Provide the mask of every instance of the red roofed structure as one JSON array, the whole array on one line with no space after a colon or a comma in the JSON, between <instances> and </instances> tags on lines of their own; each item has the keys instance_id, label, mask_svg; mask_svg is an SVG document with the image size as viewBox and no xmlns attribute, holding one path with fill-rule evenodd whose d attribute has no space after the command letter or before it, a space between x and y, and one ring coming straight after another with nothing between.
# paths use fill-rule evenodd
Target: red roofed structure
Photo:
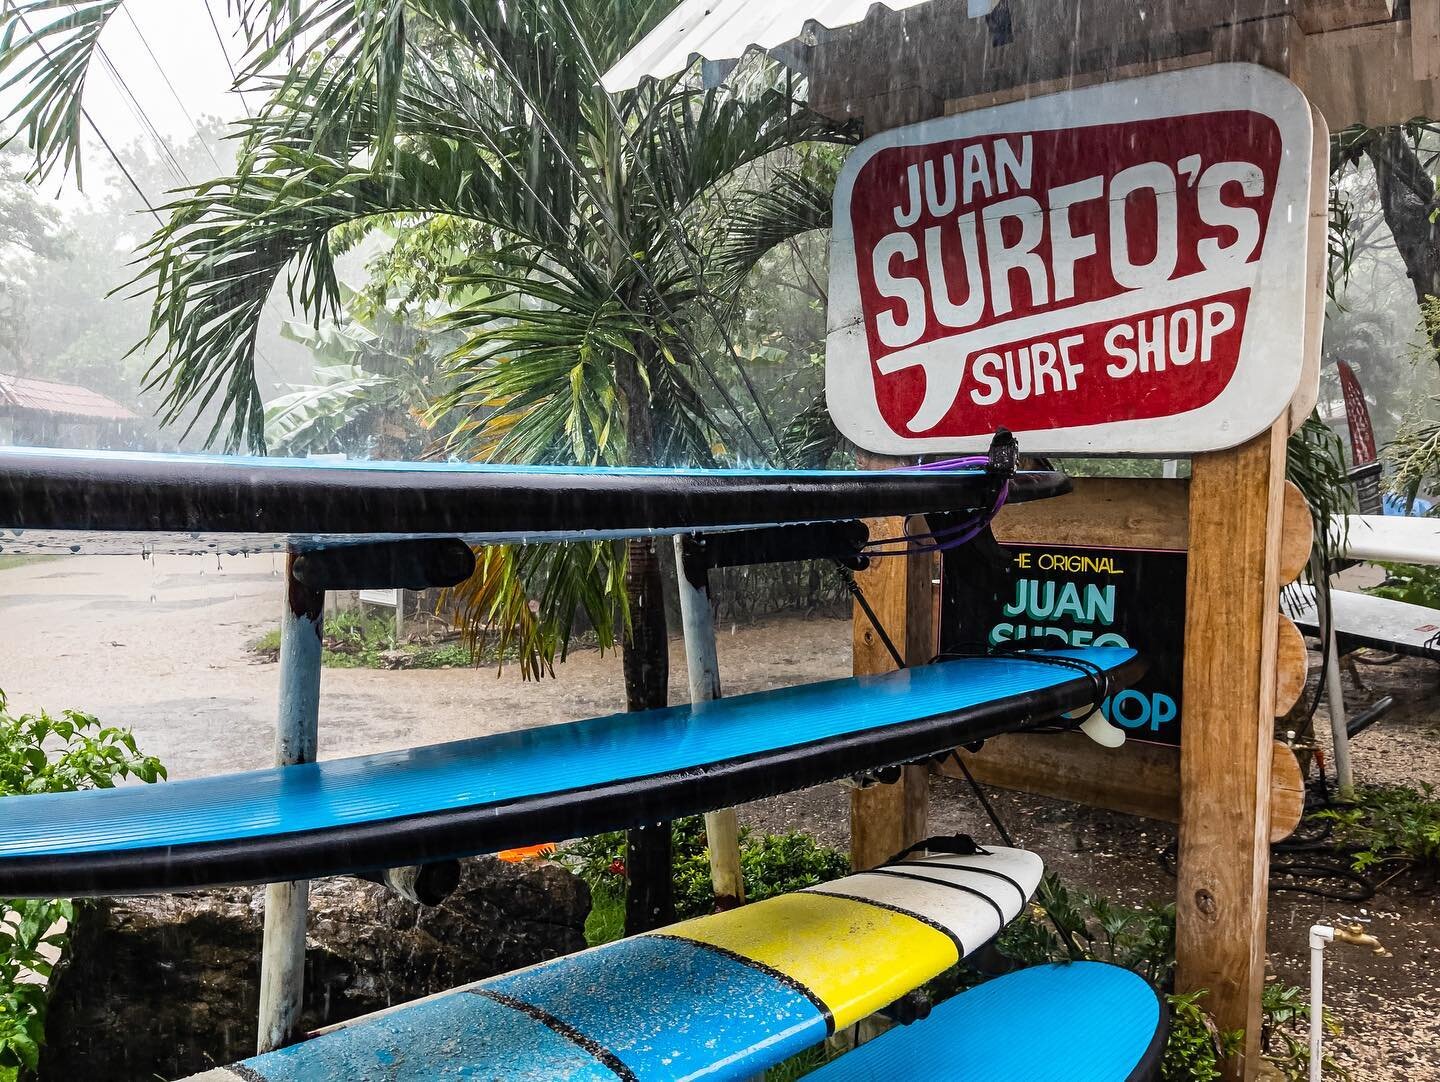
<instances>
[{"instance_id":1,"label":"red roofed structure","mask_svg":"<svg viewBox=\"0 0 1440 1082\"><path fill-rule=\"evenodd\" d=\"M15 444L96 448L128 445L141 418L132 411L98 392L76 385L0 372L0 444Z\"/></svg>"}]
</instances>

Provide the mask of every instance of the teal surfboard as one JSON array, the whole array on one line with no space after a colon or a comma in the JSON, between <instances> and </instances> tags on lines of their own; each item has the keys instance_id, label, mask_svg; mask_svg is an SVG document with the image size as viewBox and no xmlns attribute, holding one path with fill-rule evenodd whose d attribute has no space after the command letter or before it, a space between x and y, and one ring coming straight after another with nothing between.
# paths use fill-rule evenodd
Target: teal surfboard
<instances>
[{"instance_id":1,"label":"teal surfboard","mask_svg":"<svg viewBox=\"0 0 1440 1082\"><path fill-rule=\"evenodd\" d=\"M1093 648L1028 655L964 658L877 676L843 679L658 710L633 712L376 755L116 789L0 798L0 897L65 897L151 892L248 882L270 882L374 870L582 836L734 804L940 753L970 741L1050 721L1134 680L1143 669L1133 649Z\"/></svg>"}]
</instances>

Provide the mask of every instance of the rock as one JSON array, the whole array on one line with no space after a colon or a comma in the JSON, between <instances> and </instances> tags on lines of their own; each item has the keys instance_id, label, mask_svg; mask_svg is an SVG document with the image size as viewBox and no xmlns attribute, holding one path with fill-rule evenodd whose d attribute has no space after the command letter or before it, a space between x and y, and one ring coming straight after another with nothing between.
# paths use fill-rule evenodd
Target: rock
<instances>
[{"instance_id":1,"label":"rock","mask_svg":"<svg viewBox=\"0 0 1440 1082\"><path fill-rule=\"evenodd\" d=\"M77 916L66 958L53 977L47 1039L40 1070L41 1082L149 1082L180 1077L254 1054L264 888L234 888L212 892L102 901L86 905ZM378 885L342 878L312 882L303 1024L309 1030L581 949L591 899L586 884L558 865L544 862L512 865L487 857L463 862L460 886L442 905L425 909Z\"/></svg>"}]
</instances>

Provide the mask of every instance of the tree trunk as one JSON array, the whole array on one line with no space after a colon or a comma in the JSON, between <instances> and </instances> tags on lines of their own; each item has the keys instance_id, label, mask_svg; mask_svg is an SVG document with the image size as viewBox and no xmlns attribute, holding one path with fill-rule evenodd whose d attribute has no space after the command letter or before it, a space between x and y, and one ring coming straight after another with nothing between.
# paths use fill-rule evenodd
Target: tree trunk
<instances>
[{"instance_id":1,"label":"tree trunk","mask_svg":"<svg viewBox=\"0 0 1440 1082\"><path fill-rule=\"evenodd\" d=\"M1430 217L1437 209L1435 181L1427 174L1414 145L1400 126L1377 130L1365 144L1365 153L1373 165L1384 216L1413 285L1417 299L1423 306L1427 298L1440 296L1440 226ZM1440 348L1440 326L1426 326L1433 343Z\"/></svg>"},{"instance_id":2,"label":"tree trunk","mask_svg":"<svg viewBox=\"0 0 1440 1082\"><path fill-rule=\"evenodd\" d=\"M621 648L628 710L642 710L667 706L669 678L668 631L659 558L653 539L638 538L627 541L625 586L630 616L630 629ZM627 832L627 879L625 933L630 936L675 922L671 824L667 821ZM655 428L647 391L633 358L623 357L617 369L617 382L627 405L627 456L632 465L655 465L656 449Z\"/></svg>"}]
</instances>

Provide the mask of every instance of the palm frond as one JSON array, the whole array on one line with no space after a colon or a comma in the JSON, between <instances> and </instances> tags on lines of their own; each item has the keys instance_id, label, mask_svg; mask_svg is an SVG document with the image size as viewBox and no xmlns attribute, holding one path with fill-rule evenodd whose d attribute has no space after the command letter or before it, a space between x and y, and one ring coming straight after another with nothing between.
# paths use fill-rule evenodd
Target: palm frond
<instances>
[{"instance_id":1,"label":"palm frond","mask_svg":"<svg viewBox=\"0 0 1440 1082\"><path fill-rule=\"evenodd\" d=\"M1303 493L1310 508L1314 524L1315 545L1324 566L1343 548L1345 516L1354 510L1353 489L1345 466L1343 445L1339 437L1317 414L1313 413L1289 439L1287 447L1287 476Z\"/></svg>"},{"instance_id":2,"label":"palm frond","mask_svg":"<svg viewBox=\"0 0 1440 1082\"><path fill-rule=\"evenodd\" d=\"M810 231L829 228L832 221L832 186L827 188L823 181L792 170L778 170L764 189L746 191L736 200L718 228L719 242L710 253L711 266L731 290L768 253L781 244Z\"/></svg>"},{"instance_id":3,"label":"palm frond","mask_svg":"<svg viewBox=\"0 0 1440 1082\"><path fill-rule=\"evenodd\" d=\"M58 165L81 180L80 145L84 119L83 96L90 66L98 51L102 31L123 0L12 0L6 6L3 35L0 39L0 94L18 95L5 118L7 127L14 122L34 157L33 178L46 178ZM46 21L49 12L64 12Z\"/></svg>"},{"instance_id":4,"label":"palm frond","mask_svg":"<svg viewBox=\"0 0 1440 1082\"><path fill-rule=\"evenodd\" d=\"M525 679L552 674L555 659L564 659L576 630L577 615L583 612L602 650L613 647L624 627L624 545L613 542L571 542L554 544L493 546L477 550L477 569L470 579L446 592L443 604L452 610L474 654L490 642L501 659L515 652Z\"/></svg>"}]
</instances>

